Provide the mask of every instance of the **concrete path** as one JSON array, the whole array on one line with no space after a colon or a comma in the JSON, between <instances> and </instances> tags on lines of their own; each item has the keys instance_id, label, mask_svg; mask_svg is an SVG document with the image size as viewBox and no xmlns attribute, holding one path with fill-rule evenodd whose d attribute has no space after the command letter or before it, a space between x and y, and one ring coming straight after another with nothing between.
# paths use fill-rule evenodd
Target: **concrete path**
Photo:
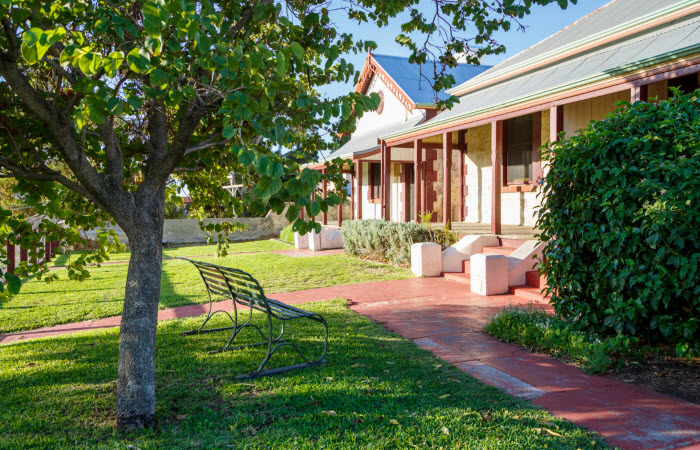
<instances>
[{"instance_id":1,"label":"concrete path","mask_svg":"<svg viewBox=\"0 0 700 450\"><path fill-rule=\"evenodd\" d=\"M275 294L270 297L292 304L340 298L348 299L352 309L382 323L388 329L412 339L416 344L483 381L545 408L554 414L571 420L603 435L609 443L628 449L651 449L700 448L700 406L606 377L585 375L577 368L547 356L532 354L521 347L503 343L480 332L490 315L511 304L527 304L528 301L509 295L486 297L471 294L465 284L438 278L423 278L366 283ZM0 336L0 342L5 343L98 328L119 326L120 316ZM163 320L200 315L206 312L207 305L193 305L159 311L159 320ZM216 309L231 309L230 301L215 304Z\"/></svg>"}]
</instances>

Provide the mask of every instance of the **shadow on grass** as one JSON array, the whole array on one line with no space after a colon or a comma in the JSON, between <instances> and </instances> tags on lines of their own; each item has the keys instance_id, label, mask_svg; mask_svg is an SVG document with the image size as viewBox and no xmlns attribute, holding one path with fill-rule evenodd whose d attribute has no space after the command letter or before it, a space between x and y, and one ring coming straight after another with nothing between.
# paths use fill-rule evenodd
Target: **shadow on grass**
<instances>
[{"instance_id":1,"label":"shadow on grass","mask_svg":"<svg viewBox=\"0 0 700 450\"><path fill-rule=\"evenodd\" d=\"M230 335L226 332L183 337L180 332L199 326L202 317L161 322L156 341L157 409L158 427L147 432L125 435L113 431L113 409L119 332L115 329L59 337L54 339L0 346L0 447L57 447L88 446L123 447L130 444L142 448L233 447L360 448L454 447L465 444L481 448L591 448L602 448L599 438L483 384L411 343L347 309L341 300L305 305L326 317L330 326L329 364L270 377L240 381L234 375L256 369L265 352L258 348L212 354L207 351L222 347ZM321 328L297 319L288 330L290 337L304 348L318 352L322 344ZM289 348L273 355L269 368L301 362ZM241 344L259 340L259 335L248 330L241 335ZM553 428L560 437L541 432L541 428ZM228 319L221 317L212 325L226 325ZM261 314L254 314L256 324L264 320Z\"/></svg>"}]
</instances>

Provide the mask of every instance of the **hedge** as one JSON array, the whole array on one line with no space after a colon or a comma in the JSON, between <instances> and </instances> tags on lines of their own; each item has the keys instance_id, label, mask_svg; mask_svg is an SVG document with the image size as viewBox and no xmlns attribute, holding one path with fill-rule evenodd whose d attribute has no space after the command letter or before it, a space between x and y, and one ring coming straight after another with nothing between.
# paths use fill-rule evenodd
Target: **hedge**
<instances>
[{"instance_id":1,"label":"hedge","mask_svg":"<svg viewBox=\"0 0 700 450\"><path fill-rule=\"evenodd\" d=\"M421 242L426 242L430 240L430 233L423 225L415 223L400 223L374 219L367 219L363 220L344 220L341 229L345 251L351 255L390 263L403 266L409 266L411 262L411 244Z\"/></svg>"},{"instance_id":2,"label":"hedge","mask_svg":"<svg viewBox=\"0 0 700 450\"><path fill-rule=\"evenodd\" d=\"M550 166L543 183L543 205L538 220L541 241L549 241L540 269L547 276L551 300L556 311L577 327L590 329L601 333L637 336L650 343L672 343L681 357L700 353L700 271L700 103L695 95L674 96L666 102L628 104L589 126L579 134L547 148L545 154Z\"/></svg>"}]
</instances>

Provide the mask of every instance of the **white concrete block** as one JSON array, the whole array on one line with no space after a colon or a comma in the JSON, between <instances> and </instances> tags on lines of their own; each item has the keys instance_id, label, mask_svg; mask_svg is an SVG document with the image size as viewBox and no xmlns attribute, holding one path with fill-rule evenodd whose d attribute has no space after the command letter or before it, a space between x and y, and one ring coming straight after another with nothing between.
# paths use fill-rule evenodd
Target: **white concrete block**
<instances>
[{"instance_id":1,"label":"white concrete block","mask_svg":"<svg viewBox=\"0 0 700 450\"><path fill-rule=\"evenodd\" d=\"M535 265L542 255L542 252L546 243L541 243L536 240L528 240L519 247L508 256L508 274L509 286L521 286L526 284L526 272L536 270Z\"/></svg>"},{"instance_id":2,"label":"white concrete block","mask_svg":"<svg viewBox=\"0 0 700 450\"><path fill-rule=\"evenodd\" d=\"M309 250L314 251L319 251L323 250L323 249L321 241L321 234L314 231L310 231L312 232L307 233L309 241Z\"/></svg>"},{"instance_id":3,"label":"white concrete block","mask_svg":"<svg viewBox=\"0 0 700 450\"><path fill-rule=\"evenodd\" d=\"M469 235L464 237L459 241L447 249L442 252L442 272L463 272L462 263L465 260L469 260L472 255L477 253L481 253L484 246L500 246L499 238L495 235Z\"/></svg>"},{"instance_id":4,"label":"white concrete block","mask_svg":"<svg viewBox=\"0 0 700 450\"><path fill-rule=\"evenodd\" d=\"M496 295L508 292L508 261L505 255L490 253L480 253L471 256L470 262L471 280L471 291L481 295Z\"/></svg>"},{"instance_id":5,"label":"white concrete block","mask_svg":"<svg viewBox=\"0 0 700 450\"><path fill-rule=\"evenodd\" d=\"M336 249L343 248L343 242L342 235L339 228L331 227L323 227L321 234L321 245L323 249Z\"/></svg>"},{"instance_id":6,"label":"white concrete block","mask_svg":"<svg viewBox=\"0 0 700 450\"><path fill-rule=\"evenodd\" d=\"M308 233L302 236L298 232L294 232L294 238L295 248L298 249L308 249L309 247L309 235Z\"/></svg>"},{"instance_id":7,"label":"white concrete block","mask_svg":"<svg viewBox=\"0 0 700 450\"><path fill-rule=\"evenodd\" d=\"M435 277L440 276L442 267L441 256L441 245L434 243L417 243L412 245L411 250L411 268L413 273L418 276Z\"/></svg>"}]
</instances>

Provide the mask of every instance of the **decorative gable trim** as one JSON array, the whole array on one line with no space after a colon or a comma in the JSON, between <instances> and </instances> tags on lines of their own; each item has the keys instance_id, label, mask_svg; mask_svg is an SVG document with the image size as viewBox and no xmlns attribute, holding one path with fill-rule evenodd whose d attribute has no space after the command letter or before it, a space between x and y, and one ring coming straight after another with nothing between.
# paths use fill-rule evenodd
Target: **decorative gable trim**
<instances>
[{"instance_id":1,"label":"decorative gable trim","mask_svg":"<svg viewBox=\"0 0 700 450\"><path fill-rule=\"evenodd\" d=\"M373 57L369 52L358 83L354 91L365 95L370 85L372 77L375 76L385 84L389 90L402 104L411 114L416 107L416 104L384 69L378 63Z\"/></svg>"}]
</instances>

